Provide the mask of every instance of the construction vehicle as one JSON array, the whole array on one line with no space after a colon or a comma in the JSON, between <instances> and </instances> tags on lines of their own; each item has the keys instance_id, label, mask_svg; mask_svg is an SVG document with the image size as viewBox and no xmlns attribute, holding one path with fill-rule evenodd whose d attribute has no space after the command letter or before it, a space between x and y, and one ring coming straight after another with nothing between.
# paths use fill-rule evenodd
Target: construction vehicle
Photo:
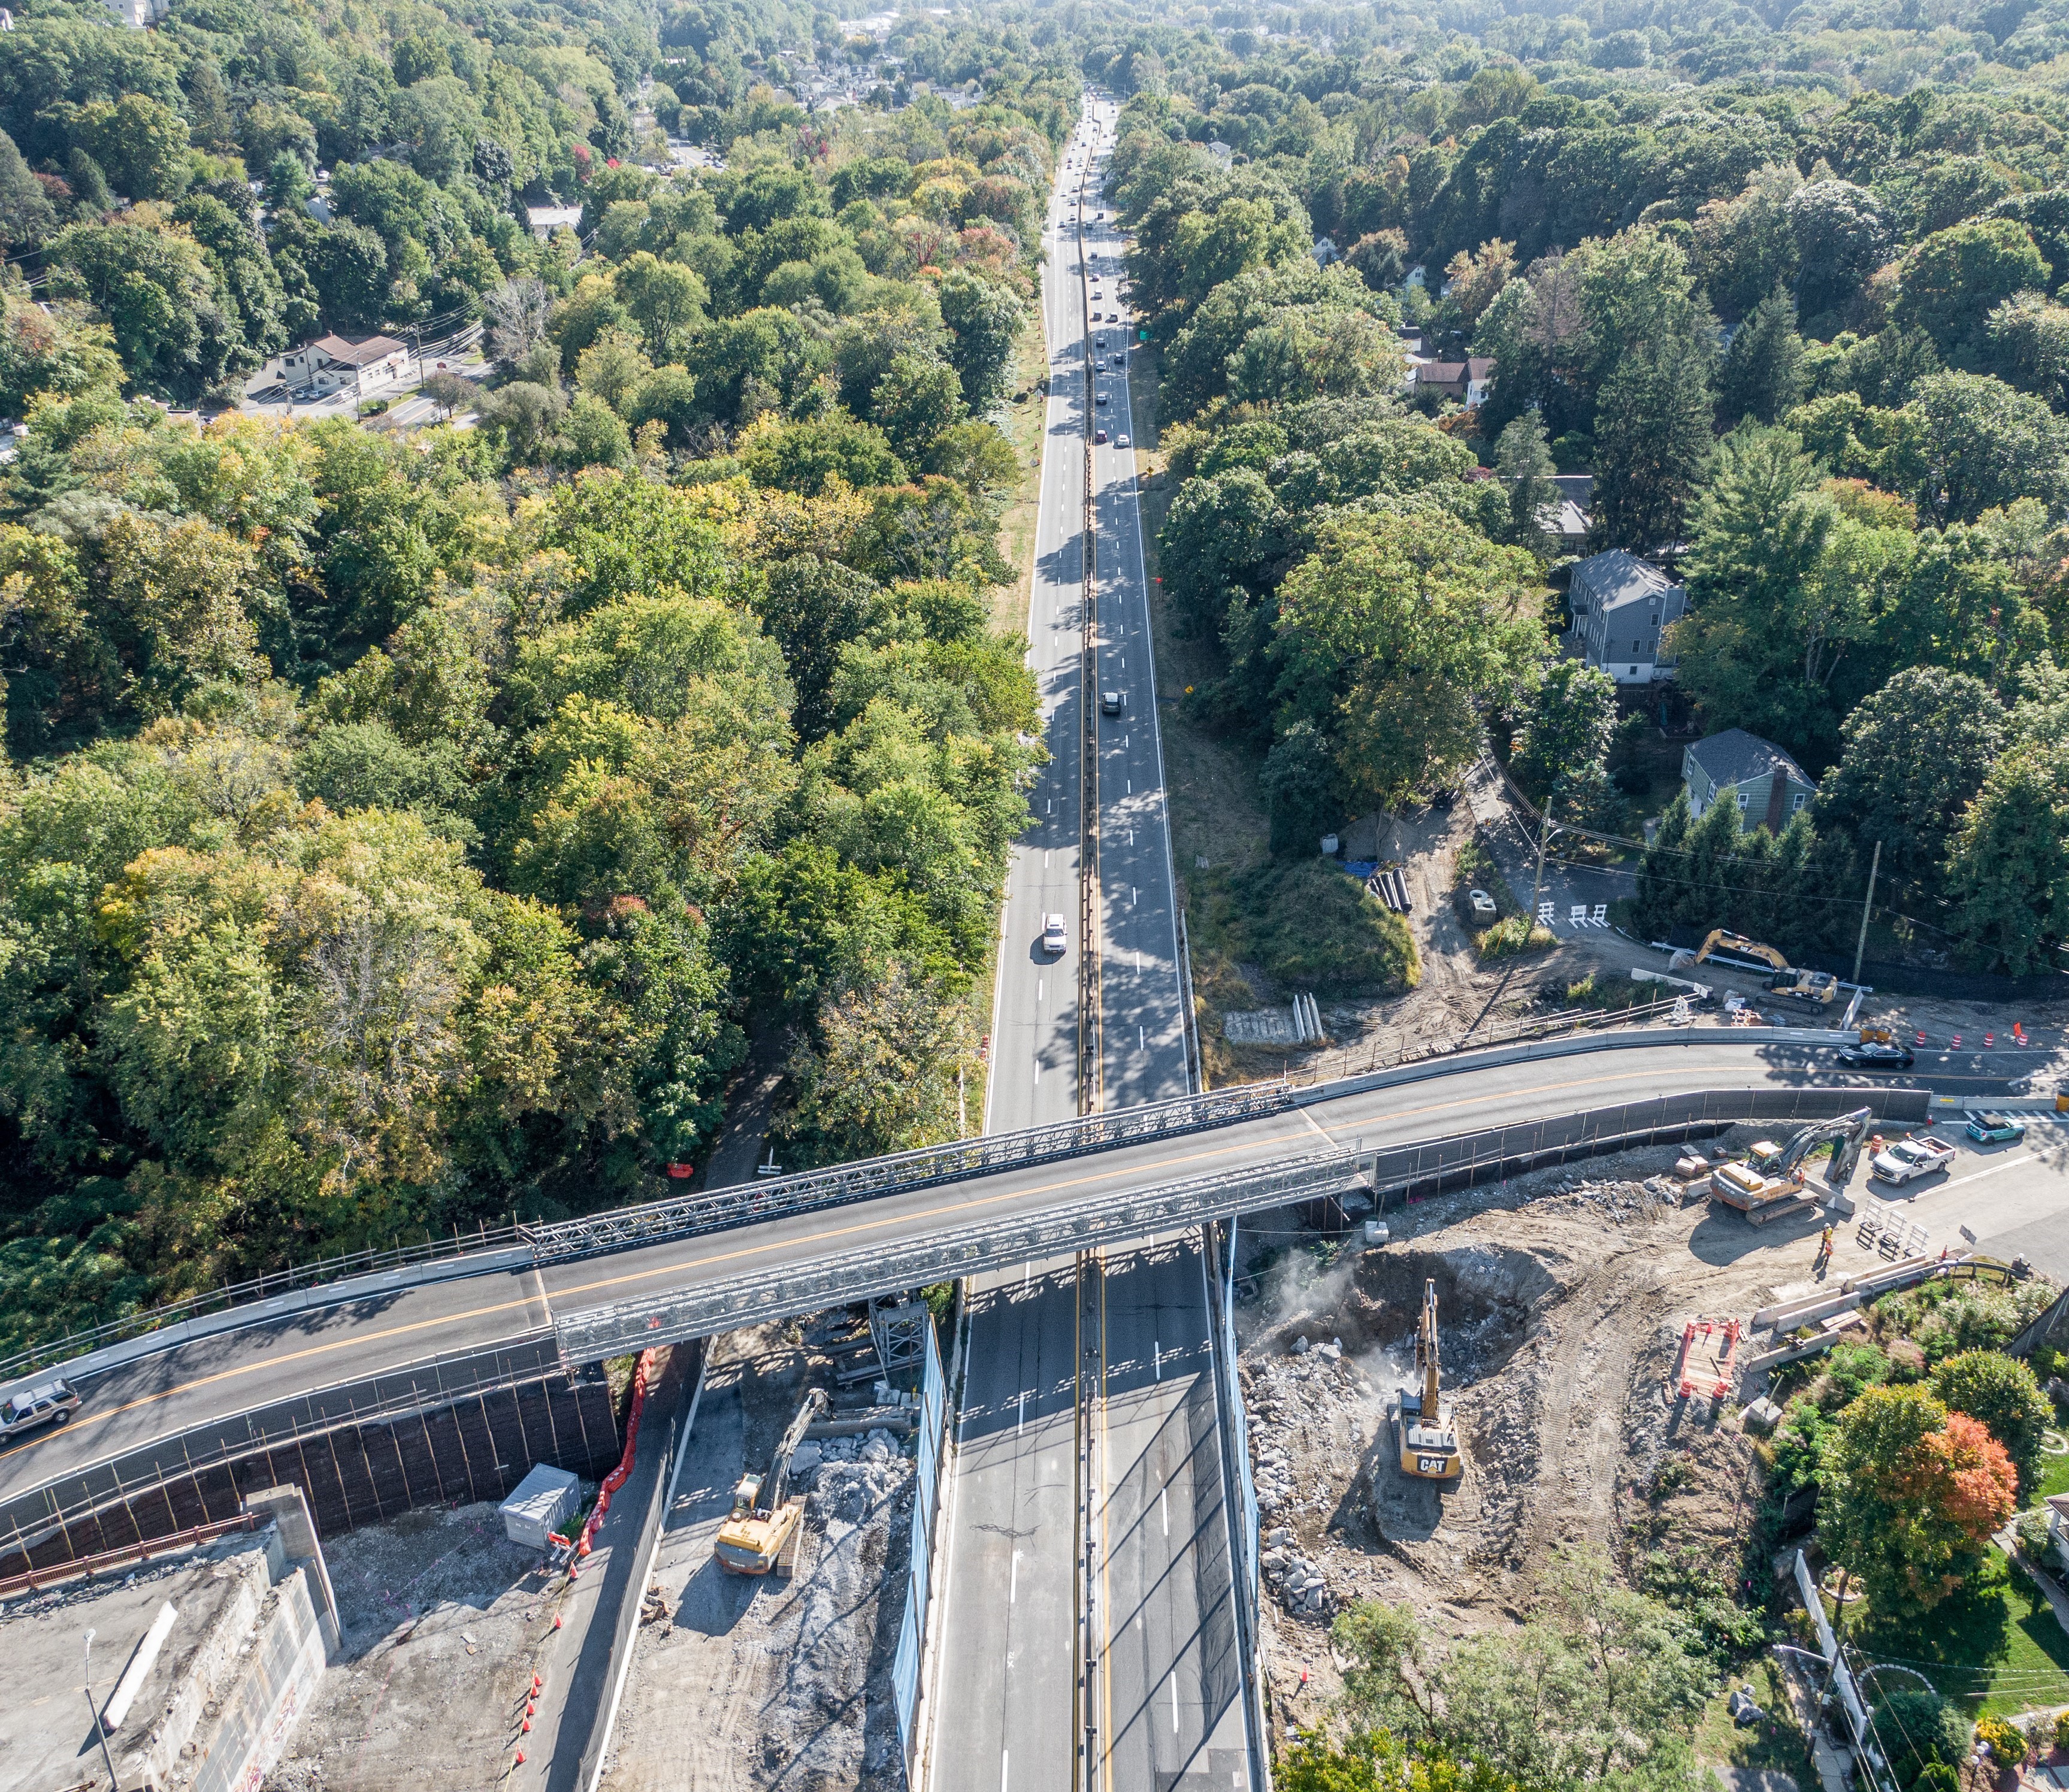
<instances>
[{"instance_id":1,"label":"construction vehicle","mask_svg":"<svg viewBox=\"0 0 2069 1792\"><path fill-rule=\"evenodd\" d=\"M1744 1212L1750 1223L1758 1226L1781 1214L1796 1211L1805 1203L1806 1180L1802 1167L1811 1150L1828 1141L1835 1147L1826 1180L1833 1187L1849 1178L1867 1135L1872 1112L1865 1107L1833 1120L1814 1122L1802 1128L1783 1146L1765 1140L1754 1144L1745 1159L1722 1164L1712 1173L1712 1194L1723 1204Z\"/></svg>"},{"instance_id":2,"label":"construction vehicle","mask_svg":"<svg viewBox=\"0 0 2069 1792\"><path fill-rule=\"evenodd\" d=\"M1770 994L1816 1006L1829 1006L1837 999L1841 985L1832 974L1792 968L1778 949L1721 929L1713 929L1687 962L1700 964L1718 953L1766 966L1770 973L1765 985ZM1673 968L1677 968L1683 955L1676 952Z\"/></svg>"},{"instance_id":3,"label":"construction vehicle","mask_svg":"<svg viewBox=\"0 0 2069 1792\"><path fill-rule=\"evenodd\" d=\"M779 1568L802 1529L805 1504L802 1496L790 1496L788 1483L790 1464L810 1425L826 1411L828 1402L824 1390L811 1389L778 1443L766 1475L749 1473L737 1484L731 1513L716 1536L713 1554L722 1569L733 1574L761 1576Z\"/></svg>"},{"instance_id":4,"label":"construction vehicle","mask_svg":"<svg viewBox=\"0 0 2069 1792\"><path fill-rule=\"evenodd\" d=\"M1434 1280L1427 1280L1416 1341L1416 1367L1422 1379L1420 1390L1402 1389L1396 1396L1394 1415L1399 1465L1403 1473L1414 1478L1443 1480L1459 1476L1463 1470L1453 1403L1441 1398L1437 1300Z\"/></svg>"}]
</instances>

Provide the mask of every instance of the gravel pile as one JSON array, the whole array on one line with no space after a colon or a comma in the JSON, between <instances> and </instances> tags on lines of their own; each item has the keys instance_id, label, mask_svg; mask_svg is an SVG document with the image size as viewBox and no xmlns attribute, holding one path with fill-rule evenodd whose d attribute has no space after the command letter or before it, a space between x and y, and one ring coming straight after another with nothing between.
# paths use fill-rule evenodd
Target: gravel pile
<instances>
[{"instance_id":1,"label":"gravel pile","mask_svg":"<svg viewBox=\"0 0 2069 1792\"><path fill-rule=\"evenodd\" d=\"M1652 1176L1641 1182L1576 1179L1561 1183L1549 1191L1552 1194L1601 1211L1617 1223L1650 1223L1663 1213L1680 1207L1685 1197L1682 1186L1663 1176Z\"/></svg>"},{"instance_id":2,"label":"gravel pile","mask_svg":"<svg viewBox=\"0 0 2069 1792\"><path fill-rule=\"evenodd\" d=\"M1331 1590L1320 1566L1295 1547L1290 1527L1279 1526L1267 1532L1259 1559L1263 1581L1268 1590L1282 1602L1289 1616L1325 1623L1336 1610L1341 1600Z\"/></svg>"}]
</instances>

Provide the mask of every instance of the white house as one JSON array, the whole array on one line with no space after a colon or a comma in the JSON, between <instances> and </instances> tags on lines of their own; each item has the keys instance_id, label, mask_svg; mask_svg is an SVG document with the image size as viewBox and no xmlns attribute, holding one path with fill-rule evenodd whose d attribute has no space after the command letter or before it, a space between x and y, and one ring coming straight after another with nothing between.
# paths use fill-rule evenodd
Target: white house
<instances>
[{"instance_id":1,"label":"white house","mask_svg":"<svg viewBox=\"0 0 2069 1792\"><path fill-rule=\"evenodd\" d=\"M1572 569L1569 601L1571 621L1569 641L1586 662L1607 672L1619 684L1649 684L1672 671L1671 663L1659 658L1663 631L1686 612L1686 589L1654 567L1620 549L1580 560Z\"/></svg>"},{"instance_id":2,"label":"white house","mask_svg":"<svg viewBox=\"0 0 2069 1792\"><path fill-rule=\"evenodd\" d=\"M277 357L256 384L276 381L296 391L310 388L321 395L349 390L358 396L410 376L415 363L406 344L379 335L356 341L329 334Z\"/></svg>"}]
</instances>

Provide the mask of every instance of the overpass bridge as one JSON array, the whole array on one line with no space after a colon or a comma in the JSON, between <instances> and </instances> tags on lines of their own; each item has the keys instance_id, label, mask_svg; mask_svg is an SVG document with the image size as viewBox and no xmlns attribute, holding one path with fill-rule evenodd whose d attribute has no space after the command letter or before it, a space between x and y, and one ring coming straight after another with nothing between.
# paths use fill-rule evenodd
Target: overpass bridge
<instances>
[{"instance_id":1,"label":"overpass bridge","mask_svg":"<svg viewBox=\"0 0 2069 1792\"><path fill-rule=\"evenodd\" d=\"M1292 1199L1447 1184L1651 1139L1700 1136L1738 1121L1818 1117L1859 1103L1862 1081L1835 1075L1818 1035L1778 1029L1614 1033L1471 1055L1301 1090L1276 1084L1223 1092L531 1230L522 1243L430 1266L414 1283L385 1275L308 1292L300 1311L224 1315L229 1328L158 1348L147 1335L71 1365L88 1399L68 1426L27 1438L0 1455L0 1536L25 1541L109 1501L312 1429L422 1408L557 1361L565 1366L972 1272L1139 1239ZM1893 1119L1922 1117L1929 1092L1875 1084L1876 1105ZM2009 1081L1986 1067L1953 1080L1994 1094Z\"/></svg>"}]
</instances>

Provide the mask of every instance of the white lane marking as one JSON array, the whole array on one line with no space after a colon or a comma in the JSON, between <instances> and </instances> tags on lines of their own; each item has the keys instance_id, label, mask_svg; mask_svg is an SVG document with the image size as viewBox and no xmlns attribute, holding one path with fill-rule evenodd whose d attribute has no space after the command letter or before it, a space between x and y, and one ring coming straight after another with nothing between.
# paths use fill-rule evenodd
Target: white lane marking
<instances>
[{"instance_id":1,"label":"white lane marking","mask_svg":"<svg viewBox=\"0 0 2069 1792\"><path fill-rule=\"evenodd\" d=\"M1045 998L1045 979L1038 978L1038 1003Z\"/></svg>"},{"instance_id":2,"label":"white lane marking","mask_svg":"<svg viewBox=\"0 0 2069 1792\"><path fill-rule=\"evenodd\" d=\"M1000 1787L1000 1792L1006 1792L1010 1759L1010 1751L1002 1749L1002 1766Z\"/></svg>"},{"instance_id":3,"label":"white lane marking","mask_svg":"<svg viewBox=\"0 0 2069 1792\"><path fill-rule=\"evenodd\" d=\"M1042 1067L1039 1057L1038 1054L1034 1061L1034 1081L1039 1085Z\"/></svg>"},{"instance_id":4,"label":"white lane marking","mask_svg":"<svg viewBox=\"0 0 2069 1792\"><path fill-rule=\"evenodd\" d=\"M1018 1565L1022 1552L1017 1549L1012 1551L1009 1596L1009 1605L1017 1602L1017 1586Z\"/></svg>"},{"instance_id":5,"label":"white lane marking","mask_svg":"<svg viewBox=\"0 0 2069 1792\"><path fill-rule=\"evenodd\" d=\"M1129 779L1127 784L1127 794L1132 795L1132 779Z\"/></svg>"},{"instance_id":6,"label":"white lane marking","mask_svg":"<svg viewBox=\"0 0 2069 1792\"><path fill-rule=\"evenodd\" d=\"M2030 1157L2022 1157L2004 1160L1982 1170L1937 1185L1938 1190L1944 1190L1962 1186L2004 1169L2038 1161ZM1930 1193L1936 1191L1928 1190L1922 1192Z\"/></svg>"},{"instance_id":7,"label":"white lane marking","mask_svg":"<svg viewBox=\"0 0 2069 1792\"><path fill-rule=\"evenodd\" d=\"M1168 1539L1169 1530L1167 1485L1160 1488L1160 1508L1161 1515L1163 1535Z\"/></svg>"},{"instance_id":8,"label":"white lane marking","mask_svg":"<svg viewBox=\"0 0 2069 1792\"><path fill-rule=\"evenodd\" d=\"M1138 1025L1138 1051L1146 1050L1146 1030L1144 1027Z\"/></svg>"},{"instance_id":9,"label":"white lane marking","mask_svg":"<svg viewBox=\"0 0 2069 1792\"><path fill-rule=\"evenodd\" d=\"M1157 1340L1154 1341L1153 1355L1153 1369L1155 1379L1161 1383L1161 1340Z\"/></svg>"},{"instance_id":10,"label":"white lane marking","mask_svg":"<svg viewBox=\"0 0 2069 1792\"><path fill-rule=\"evenodd\" d=\"M1023 1390L1018 1397L1016 1426L1016 1436L1024 1432L1024 1423L1026 1398L1026 1393Z\"/></svg>"},{"instance_id":11,"label":"white lane marking","mask_svg":"<svg viewBox=\"0 0 2069 1792\"><path fill-rule=\"evenodd\" d=\"M1172 1727L1174 1736L1179 1732L1179 1711L1178 1696L1174 1669L1170 1675L1169 1681L1171 1700Z\"/></svg>"}]
</instances>

